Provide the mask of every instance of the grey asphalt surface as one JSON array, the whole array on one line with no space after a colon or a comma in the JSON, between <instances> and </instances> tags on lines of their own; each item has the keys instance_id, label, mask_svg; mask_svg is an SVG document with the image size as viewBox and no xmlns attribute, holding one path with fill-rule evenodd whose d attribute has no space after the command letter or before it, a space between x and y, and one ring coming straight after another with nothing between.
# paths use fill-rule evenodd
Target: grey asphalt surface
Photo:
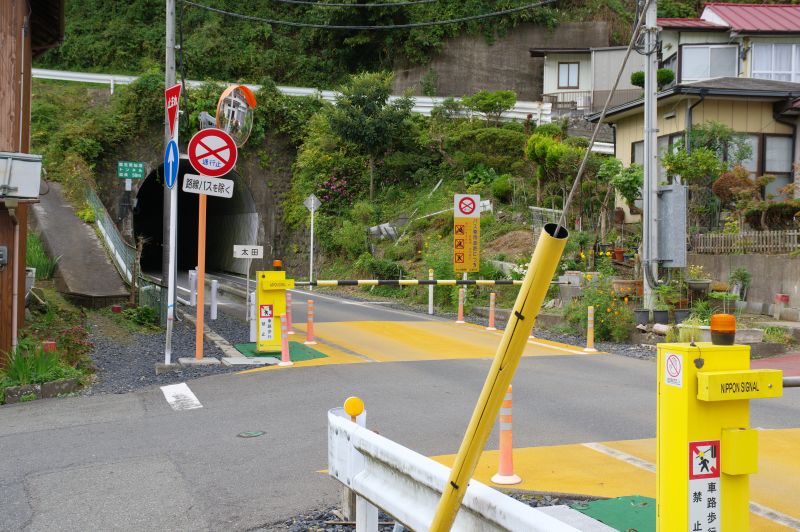
<instances>
[{"instance_id":1,"label":"grey asphalt surface","mask_svg":"<svg viewBox=\"0 0 800 532\"><path fill-rule=\"evenodd\" d=\"M368 427L425 455L455 453L490 364L490 360L451 360L440 361L319 366L246 374L219 375L186 381L204 408L174 412L156 385L128 393L53 399L0 407L0 530L226 530L271 529L270 525L306 511L330 507L338 501L338 484L319 471L327 467L326 412L351 395L361 395L368 408ZM514 383L515 445L528 446L652 437L655 433L655 364L651 361L613 355L579 356L522 358ZM751 425L765 428L796 427L800 412L800 394L789 390L783 398L752 402ZM375 305L352 305L320 298L320 310L328 304L337 312L368 315L375 319L401 319L402 312ZM236 437L243 431L265 431L263 436L247 439ZM488 448L497 448L496 434L491 436Z\"/></svg>"}]
</instances>

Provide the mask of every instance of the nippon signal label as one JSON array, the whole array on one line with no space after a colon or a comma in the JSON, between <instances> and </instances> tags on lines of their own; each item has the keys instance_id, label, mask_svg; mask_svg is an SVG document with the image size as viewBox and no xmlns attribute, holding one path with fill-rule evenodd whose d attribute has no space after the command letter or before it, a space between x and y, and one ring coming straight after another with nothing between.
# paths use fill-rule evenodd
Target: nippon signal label
<instances>
[{"instance_id":1,"label":"nippon signal label","mask_svg":"<svg viewBox=\"0 0 800 532\"><path fill-rule=\"evenodd\" d=\"M688 530L692 532L720 532L721 520L720 463L720 440L689 442L689 482L688 486L689 508L689 515Z\"/></svg>"}]
</instances>

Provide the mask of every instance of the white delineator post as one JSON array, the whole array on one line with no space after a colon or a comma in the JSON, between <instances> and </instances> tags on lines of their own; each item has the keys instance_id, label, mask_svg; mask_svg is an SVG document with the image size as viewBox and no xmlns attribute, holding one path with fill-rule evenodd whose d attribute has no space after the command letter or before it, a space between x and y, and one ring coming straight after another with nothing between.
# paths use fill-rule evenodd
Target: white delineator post
<instances>
[{"instance_id":1,"label":"white delineator post","mask_svg":"<svg viewBox=\"0 0 800 532\"><path fill-rule=\"evenodd\" d=\"M490 293L489 312L489 321L488 325L487 330L492 331L497 330L495 326L495 315L496 295L495 291Z\"/></svg>"},{"instance_id":2,"label":"white delineator post","mask_svg":"<svg viewBox=\"0 0 800 532\"><path fill-rule=\"evenodd\" d=\"M217 319L218 290L219 285L218 280L211 280L211 290L210 313L210 319L213 320Z\"/></svg>"},{"instance_id":3,"label":"white delineator post","mask_svg":"<svg viewBox=\"0 0 800 532\"><path fill-rule=\"evenodd\" d=\"M249 315L249 322L250 326L249 335L249 342L256 342L257 329L256 310L256 295L255 291L250 292Z\"/></svg>"},{"instance_id":4,"label":"white delineator post","mask_svg":"<svg viewBox=\"0 0 800 532\"><path fill-rule=\"evenodd\" d=\"M433 316L434 312L434 285L429 285L428 290L428 314ZM434 270L429 268L429 272L428 279L430 280L434 280Z\"/></svg>"},{"instance_id":5,"label":"white delineator post","mask_svg":"<svg viewBox=\"0 0 800 532\"><path fill-rule=\"evenodd\" d=\"M587 311L587 344L583 351L586 352L597 352L594 346L594 306L588 306Z\"/></svg>"},{"instance_id":6,"label":"white delineator post","mask_svg":"<svg viewBox=\"0 0 800 532\"><path fill-rule=\"evenodd\" d=\"M456 323L461 324L465 323L464 318L464 295L465 289L463 288L459 288L458 295L458 315Z\"/></svg>"},{"instance_id":7,"label":"white delineator post","mask_svg":"<svg viewBox=\"0 0 800 532\"><path fill-rule=\"evenodd\" d=\"M196 306L196 299L197 283L196 270L190 270L188 274L190 289L190 294L189 298L190 306Z\"/></svg>"}]
</instances>

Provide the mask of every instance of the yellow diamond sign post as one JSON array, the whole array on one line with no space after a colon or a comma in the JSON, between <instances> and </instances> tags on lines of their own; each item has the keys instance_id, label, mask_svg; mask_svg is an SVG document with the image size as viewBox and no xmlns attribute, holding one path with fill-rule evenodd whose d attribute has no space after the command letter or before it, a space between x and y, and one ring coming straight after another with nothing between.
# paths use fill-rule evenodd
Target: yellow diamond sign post
<instances>
[{"instance_id":1,"label":"yellow diamond sign post","mask_svg":"<svg viewBox=\"0 0 800 532\"><path fill-rule=\"evenodd\" d=\"M454 199L453 264L455 273L478 272L480 267L480 195L455 194Z\"/></svg>"}]
</instances>

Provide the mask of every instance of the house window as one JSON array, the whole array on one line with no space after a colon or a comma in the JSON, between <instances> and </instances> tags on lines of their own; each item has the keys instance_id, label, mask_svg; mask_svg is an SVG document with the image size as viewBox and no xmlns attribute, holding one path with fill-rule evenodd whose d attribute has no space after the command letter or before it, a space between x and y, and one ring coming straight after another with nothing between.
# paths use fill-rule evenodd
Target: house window
<instances>
[{"instance_id":1,"label":"house window","mask_svg":"<svg viewBox=\"0 0 800 532\"><path fill-rule=\"evenodd\" d=\"M738 45L687 45L682 47L681 66L681 81L695 81L712 78L723 77L738 77Z\"/></svg>"},{"instance_id":2,"label":"house window","mask_svg":"<svg viewBox=\"0 0 800 532\"><path fill-rule=\"evenodd\" d=\"M751 49L752 58L751 77L756 78L783 81L800 81L800 46L789 44L754 44Z\"/></svg>"},{"instance_id":3,"label":"house window","mask_svg":"<svg viewBox=\"0 0 800 532\"><path fill-rule=\"evenodd\" d=\"M644 160L644 146L643 141L639 141L632 144L631 163L643 164Z\"/></svg>"},{"instance_id":4,"label":"house window","mask_svg":"<svg viewBox=\"0 0 800 532\"><path fill-rule=\"evenodd\" d=\"M764 135L764 174L775 176L775 180L767 185L764 191L765 197L769 195L780 197L780 189L791 182L792 161L793 157L792 141L792 137L788 136Z\"/></svg>"},{"instance_id":5,"label":"house window","mask_svg":"<svg viewBox=\"0 0 800 532\"><path fill-rule=\"evenodd\" d=\"M745 137L746 143L751 147L751 154L750 158L741 161L741 165L748 170L749 176L753 179L758 176L759 162L759 147L760 135L748 134Z\"/></svg>"},{"instance_id":6,"label":"house window","mask_svg":"<svg viewBox=\"0 0 800 532\"><path fill-rule=\"evenodd\" d=\"M558 63L558 89L577 89L579 86L579 62L570 62L568 63Z\"/></svg>"}]
</instances>

